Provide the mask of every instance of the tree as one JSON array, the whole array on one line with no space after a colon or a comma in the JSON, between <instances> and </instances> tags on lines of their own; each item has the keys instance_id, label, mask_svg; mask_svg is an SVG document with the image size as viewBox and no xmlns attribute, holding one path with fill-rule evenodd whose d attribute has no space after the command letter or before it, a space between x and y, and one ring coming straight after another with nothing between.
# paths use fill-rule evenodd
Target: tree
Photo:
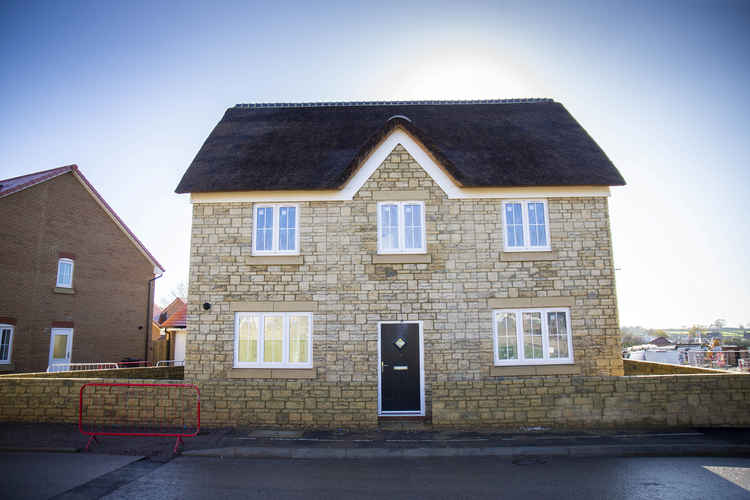
<instances>
[{"instance_id":1,"label":"tree","mask_svg":"<svg viewBox=\"0 0 750 500\"><path fill-rule=\"evenodd\" d=\"M184 281L181 281L174 286L174 288L169 292L173 301L176 298L180 298L185 299L188 295L188 287Z\"/></svg>"},{"instance_id":2,"label":"tree","mask_svg":"<svg viewBox=\"0 0 750 500\"><path fill-rule=\"evenodd\" d=\"M705 327L701 325L696 324L691 327L688 331L688 343L694 343L698 338L702 338Z\"/></svg>"},{"instance_id":3,"label":"tree","mask_svg":"<svg viewBox=\"0 0 750 500\"><path fill-rule=\"evenodd\" d=\"M716 319L711 325L711 326L716 328L719 329L723 328L726 324L726 320L719 318L720 319Z\"/></svg>"}]
</instances>

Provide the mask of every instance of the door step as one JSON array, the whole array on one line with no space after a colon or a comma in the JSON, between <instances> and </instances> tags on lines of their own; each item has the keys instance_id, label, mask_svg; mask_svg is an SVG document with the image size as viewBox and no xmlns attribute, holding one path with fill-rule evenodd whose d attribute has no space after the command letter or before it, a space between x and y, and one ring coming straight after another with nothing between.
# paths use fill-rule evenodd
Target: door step
<instances>
[{"instance_id":1,"label":"door step","mask_svg":"<svg viewBox=\"0 0 750 500\"><path fill-rule=\"evenodd\" d=\"M392 430L415 431L423 431L432 430L432 424L431 417L419 416L380 416L378 419L378 426L380 430Z\"/></svg>"}]
</instances>

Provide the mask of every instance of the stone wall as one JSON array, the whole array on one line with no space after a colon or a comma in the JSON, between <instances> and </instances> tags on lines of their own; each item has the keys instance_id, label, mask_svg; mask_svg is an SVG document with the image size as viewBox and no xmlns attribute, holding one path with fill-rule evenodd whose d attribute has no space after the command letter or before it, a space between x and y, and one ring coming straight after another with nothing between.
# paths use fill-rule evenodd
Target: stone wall
<instances>
[{"instance_id":1,"label":"stone wall","mask_svg":"<svg viewBox=\"0 0 750 500\"><path fill-rule=\"evenodd\" d=\"M494 381L453 381L439 382L433 385L433 425L437 427L458 428L514 428L522 426L540 426L556 428L595 427L625 427L750 426L750 375L672 375L668 376L601 377L560 376L548 377L508 377Z\"/></svg>"},{"instance_id":2,"label":"stone wall","mask_svg":"<svg viewBox=\"0 0 750 500\"><path fill-rule=\"evenodd\" d=\"M664 363L651 362L639 360L623 359L624 375L658 375L681 374L696 374L701 373L726 374L727 371L683 365Z\"/></svg>"},{"instance_id":3,"label":"stone wall","mask_svg":"<svg viewBox=\"0 0 750 500\"><path fill-rule=\"evenodd\" d=\"M189 388L142 387L97 387L89 386L84 391L83 423L89 426L129 426L135 429L140 426L187 424L196 423L197 395L196 390ZM88 383L108 383L123 384L123 379L75 379L19 377L1 377L0 382L0 422L78 423L79 397L82 386ZM132 383L165 384L164 379L142 380L132 380ZM174 381L179 385L183 381Z\"/></svg>"},{"instance_id":4,"label":"stone wall","mask_svg":"<svg viewBox=\"0 0 750 500\"><path fill-rule=\"evenodd\" d=\"M261 380L256 382L244 381L200 382L202 413L202 422L207 426L257 426L335 428L372 428L377 426L377 388L369 384L353 382L344 384L315 380Z\"/></svg>"},{"instance_id":5,"label":"stone wall","mask_svg":"<svg viewBox=\"0 0 750 500\"><path fill-rule=\"evenodd\" d=\"M151 367L129 368L102 370L85 370L61 372L40 372L5 375L0 375L0 379L5 378L85 378L89 379L96 378L127 379L153 379L182 380L184 377L184 367L180 366L175 367Z\"/></svg>"},{"instance_id":6,"label":"stone wall","mask_svg":"<svg viewBox=\"0 0 750 500\"><path fill-rule=\"evenodd\" d=\"M552 252L504 253L500 199L450 199L399 144L351 201L299 202L300 257L276 259L252 257L253 211L252 203L195 203L193 209L186 364L185 379L203 384L209 382L220 387L227 381L241 393L277 389L275 378L233 379L234 313L240 303L267 303L269 312L278 304L307 304L313 315L313 372L301 385L312 388L332 384L345 389L353 387L369 395L367 423L376 418L378 368L378 321L421 321L423 325L426 405L428 416L433 385L443 382L485 381L492 376L492 310L498 303L544 307L570 303L575 365L560 367L559 372L596 376L622 374L622 366L606 197L548 199ZM421 261L385 259L377 255L377 201L384 199L408 199L425 201L427 254ZM310 423L328 424L330 417L316 409ZM201 307L206 301L212 305L208 312Z\"/></svg>"},{"instance_id":7,"label":"stone wall","mask_svg":"<svg viewBox=\"0 0 750 500\"><path fill-rule=\"evenodd\" d=\"M490 381L446 381L433 383L432 422L436 428L495 429L515 429L533 426L542 426L555 429L621 427L750 426L750 375L671 375L663 376L610 377L555 376L535 377L507 377ZM377 426L376 391L366 384L339 384L316 381L265 380L254 386L226 381L200 383L202 424L207 427L246 426L333 428L372 428ZM161 425L193 418L195 407L194 391L135 390L120 392L104 390L87 392L84 422L91 425ZM78 379L2 377L0 381L0 421L77 423L79 390L87 382L123 382L116 379ZM163 380L138 380L137 383L163 383Z\"/></svg>"}]
</instances>

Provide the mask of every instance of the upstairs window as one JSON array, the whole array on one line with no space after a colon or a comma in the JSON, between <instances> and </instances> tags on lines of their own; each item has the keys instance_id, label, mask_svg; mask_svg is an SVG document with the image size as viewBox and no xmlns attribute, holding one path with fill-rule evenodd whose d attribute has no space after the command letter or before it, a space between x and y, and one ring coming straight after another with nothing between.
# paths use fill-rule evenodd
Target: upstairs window
<instances>
[{"instance_id":1,"label":"upstairs window","mask_svg":"<svg viewBox=\"0 0 750 500\"><path fill-rule=\"evenodd\" d=\"M548 226L547 205L546 200L514 200L502 202L503 221L505 230L504 245L504 251L541 251L550 250L550 243Z\"/></svg>"},{"instance_id":2,"label":"upstairs window","mask_svg":"<svg viewBox=\"0 0 750 500\"><path fill-rule=\"evenodd\" d=\"M0 324L0 364L9 364L11 359L12 344L14 328L13 325L5 324Z\"/></svg>"},{"instance_id":3,"label":"upstairs window","mask_svg":"<svg viewBox=\"0 0 750 500\"><path fill-rule=\"evenodd\" d=\"M295 205L255 205L255 226L253 252L256 255L281 254L299 254L298 207Z\"/></svg>"},{"instance_id":4,"label":"upstairs window","mask_svg":"<svg viewBox=\"0 0 750 500\"><path fill-rule=\"evenodd\" d=\"M573 362L573 356L569 308L547 308L543 309L494 310L494 365L568 364Z\"/></svg>"},{"instance_id":5,"label":"upstairs window","mask_svg":"<svg viewBox=\"0 0 750 500\"><path fill-rule=\"evenodd\" d=\"M72 288L73 279L74 263L73 259L65 258L60 258L58 261L57 276L56 283L56 287L63 288Z\"/></svg>"},{"instance_id":6,"label":"upstairs window","mask_svg":"<svg viewBox=\"0 0 750 500\"><path fill-rule=\"evenodd\" d=\"M378 204L378 253L426 253L424 202L383 202Z\"/></svg>"}]
</instances>

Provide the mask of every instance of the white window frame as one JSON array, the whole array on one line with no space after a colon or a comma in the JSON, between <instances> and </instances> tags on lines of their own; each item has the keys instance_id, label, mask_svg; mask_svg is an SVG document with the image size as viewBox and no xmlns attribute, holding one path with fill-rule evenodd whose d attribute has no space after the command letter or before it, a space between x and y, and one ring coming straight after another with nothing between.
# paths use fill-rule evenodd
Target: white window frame
<instances>
[{"instance_id":1,"label":"white window frame","mask_svg":"<svg viewBox=\"0 0 750 500\"><path fill-rule=\"evenodd\" d=\"M300 237L300 213L299 204L289 203L279 203L277 204L254 204L253 210L252 254L260 256L273 255L300 255L299 243ZM295 250L279 250L279 246L280 216L279 218L280 208L295 208ZM272 250L257 250L257 243L258 213L260 208L272 208L273 212L272 241Z\"/></svg>"},{"instance_id":2,"label":"white window frame","mask_svg":"<svg viewBox=\"0 0 750 500\"><path fill-rule=\"evenodd\" d=\"M313 341L313 315L309 312L235 312L234 339L234 368L313 368L313 351L312 347ZM304 363L291 363L288 361L289 357L289 348L290 322L289 318L293 316L306 316L308 319L308 362ZM264 318L267 316L278 316L283 318L283 353L281 362L267 362L263 361L264 348ZM259 321L257 362L240 362L238 357L240 320L244 317L258 317Z\"/></svg>"},{"instance_id":3,"label":"white window frame","mask_svg":"<svg viewBox=\"0 0 750 500\"><path fill-rule=\"evenodd\" d=\"M492 311L493 335L493 357L495 366L539 365L558 364L574 364L574 355L573 351L571 321L569 308L528 308L526 309L498 309ZM516 318L516 336L518 359L510 360L501 360L498 356L498 343L497 314L514 313ZM538 313L542 315L542 343L543 359L525 359L523 336L523 313ZM564 312L566 316L568 358L549 358L549 339L548 316L549 312Z\"/></svg>"},{"instance_id":4,"label":"white window frame","mask_svg":"<svg viewBox=\"0 0 750 500\"><path fill-rule=\"evenodd\" d=\"M503 232L503 244L505 252L551 251L550 238L550 225L548 211L548 204L546 199L538 199L522 199L504 200L501 205L501 217ZM542 203L544 207L545 229L545 234L546 240L544 245L531 246L531 242L529 228L528 203ZM521 205L524 246L508 246L508 226L506 218L506 206L509 204L518 204L519 202Z\"/></svg>"},{"instance_id":5,"label":"white window frame","mask_svg":"<svg viewBox=\"0 0 750 500\"><path fill-rule=\"evenodd\" d=\"M15 326L10 324L0 324L0 343L2 340L2 330L10 329L10 333L7 358L6 360L0 359L0 364L10 364L12 359L12 355L14 335Z\"/></svg>"},{"instance_id":6,"label":"white window frame","mask_svg":"<svg viewBox=\"0 0 750 500\"><path fill-rule=\"evenodd\" d=\"M75 267L75 260L68 258L59 258L58 261L57 270L56 287L61 288L73 288L73 278ZM70 278L70 282L66 283L61 281L61 264L68 263L71 265Z\"/></svg>"},{"instance_id":7,"label":"white window frame","mask_svg":"<svg viewBox=\"0 0 750 500\"><path fill-rule=\"evenodd\" d=\"M383 201L377 203L377 250L378 254L426 254L426 226L425 205L423 201ZM398 216L398 230L399 246L395 249L384 249L382 246L381 232L382 222L381 207L385 205L396 205ZM422 233L421 242L421 247L409 249L405 248L406 237L405 216L405 212L404 207L407 205L419 205L420 207Z\"/></svg>"}]
</instances>

